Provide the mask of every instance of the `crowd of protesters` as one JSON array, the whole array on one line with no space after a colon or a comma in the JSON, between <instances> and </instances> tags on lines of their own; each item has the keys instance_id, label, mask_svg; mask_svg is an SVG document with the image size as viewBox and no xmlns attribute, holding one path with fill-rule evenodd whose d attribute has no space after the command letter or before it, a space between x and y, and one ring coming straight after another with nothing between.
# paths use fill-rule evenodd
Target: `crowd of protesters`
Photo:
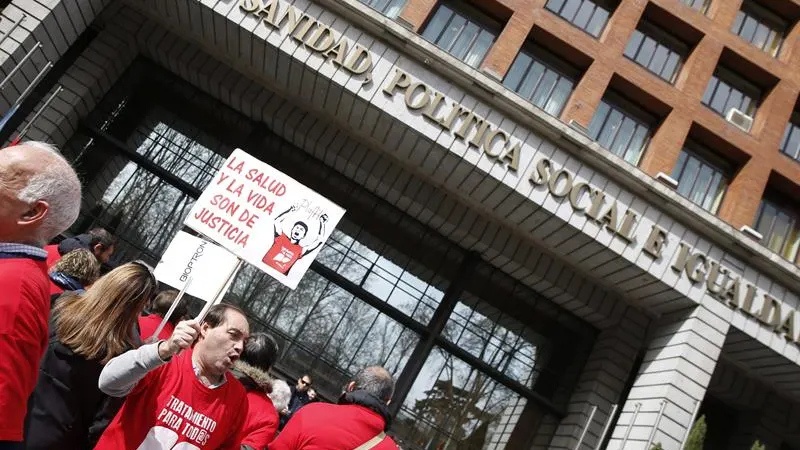
<instances>
[{"instance_id":1,"label":"crowd of protesters","mask_svg":"<svg viewBox=\"0 0 800 450\"><path fill-rule=\"evenodd\" d=\"M389 404L395 384L386 369L375 366L362 369L342 391L338 404L319 402L309 374L302 375L293 387L269 375L279 356L279 345L268 333L251 332L248 317L239 308L225 303L211 307L201 321L187 318L186 306L178 303L168 318L168 313L177 299L178 291L161 289L150 267L139 260L112 267L110 262L118 243L112 232L99 228L47 245L69 228L78 217L81 205L81 187L79 177L55 147L39 142L26 142L0 151L0 319L0 450L37 449L182 449L291 450L299 449L386 450L398 448L385 433L390 424Z\"/></svg>"}]
</instances>

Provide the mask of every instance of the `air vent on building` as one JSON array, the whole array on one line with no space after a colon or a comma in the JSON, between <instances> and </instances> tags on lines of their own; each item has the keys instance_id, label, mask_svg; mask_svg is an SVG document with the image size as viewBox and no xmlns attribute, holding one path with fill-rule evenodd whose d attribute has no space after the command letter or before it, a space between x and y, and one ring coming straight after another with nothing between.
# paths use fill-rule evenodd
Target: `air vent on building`
<instances>
[{"instance_id":1,"label":"air vent on building","mask_svg":"<svg viewBox=\"0 0 800 450\"><path fill-rule=\"evenodd\" d=\"M746 132L749 132L752 126L753 118L735 108L731 108L727 113L726 120Z\"/></svg>"},{"instance_id":2,"label":"air vent on building","mask_svg":"<svg viewBox=\"0 0 800 450\"><path fill-rule=\"evenodd\" d=\"M663 172L658 172L655 178L664 184L672 189L677 189L678 185L678 181Z\"/></svg>"},{"instance_id":3,"label":"air vent on building","mask_svg":"<svg viewBox=\"0 0 800 450\"><path fill-rule=\"evenodd\" d=\"M740 228L740 231L747 235L755 240L760 242L763 238L763 237L764 236L754 229L750 227L745 225Z\"/></svg>"}]
</instances>

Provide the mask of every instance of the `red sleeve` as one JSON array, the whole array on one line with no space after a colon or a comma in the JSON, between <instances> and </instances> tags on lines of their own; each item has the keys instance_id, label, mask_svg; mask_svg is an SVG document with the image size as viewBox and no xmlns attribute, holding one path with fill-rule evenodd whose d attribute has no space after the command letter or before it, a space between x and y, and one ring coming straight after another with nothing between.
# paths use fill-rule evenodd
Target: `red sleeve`
<instances>
[{"instance_id":1,"label":"red sleeve","mask_svg":"<svg viewBox=\"0 0 800 450\"><path fill-rule=\"evenodd\" d=\"M252 393L248 393L249 405L249 412L246 418L241 440L241 445L246 445L258 449L262 449L266 448L268 444L274 440L278 425L278 415L273 404L265 399L258 397L259 394Z\"/></svg>"},{"instance_id":2,"label":"red sleeve","mask_svg":"<svg viewBox=\"0 0 800 450\"><path fill-rule=\"evenodd\" d=\"M4 292L0 297L0 373L0 410L4 411L3 418L0 422L0 441L5 440L17 441L22 439L22 428L26 410L26 403L35 386L38 374L39 363L47 344L49 305L49 297L45 278L42 283L37 283L30 272L21 265L14 267L3 267L0 271L0 288Z\"/></svg>"},{"instance_id":3,"label":"red sleeve","mask_svg":"<svg viewBox=\"0 0 800 450\"><path fill-rule=\"evenodd\" d=\"M268 447L268 450L294 450L302 447L302 423L305 416L304 414L303 407L295 413L275 439Z\"/></svg>"}]
</instances>

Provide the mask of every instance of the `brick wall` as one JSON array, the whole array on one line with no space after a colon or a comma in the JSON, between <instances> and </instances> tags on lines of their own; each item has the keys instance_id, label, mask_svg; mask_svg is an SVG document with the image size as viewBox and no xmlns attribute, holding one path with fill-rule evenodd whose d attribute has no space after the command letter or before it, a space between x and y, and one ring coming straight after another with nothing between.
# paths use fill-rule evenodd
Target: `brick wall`
<instances>
[{"instance_id":1,"label":"brick wall","mask_svg":"<svg viewBox=\"0 0 800 450\"><path fill-rule=\"evenodd\" d=\"M650 2L670 15L704 35L685 63L675 85L668 84L624 56L623 51L648 2L637 0L623 0L610 19L605 31L596 39L545 9L546 0L494 0L475 2L481 5L500 5L514 11L480 68L488 75L502 79L533 28L538 28L569 43L594 61L579 81L561 117L564 122L575 121L587 127L613 75L642 88L671 109L655 134L640 164L640 169L653 177L660 172L671 173L693 123L699 124L744 154L748 162L741 163L718 213L719 217L737 228L751 224L771 173L776 173L800 186L800 163L791 161L779 151L779 144L800 91L800 52L797 48L800 25L795 25L786 38L778 58L773 58L728 31L743 0L714 1L706 16L674 0L654 0ZM703 94L724 47L758 66L781 81L765 97L756 115L752 132L748 135L700 103ZM437 5L434 0L409 0L400 17L418 32ZM722 149L723 156L735 159L740 156L728 155Z\"/></svg>"}]
</instances>

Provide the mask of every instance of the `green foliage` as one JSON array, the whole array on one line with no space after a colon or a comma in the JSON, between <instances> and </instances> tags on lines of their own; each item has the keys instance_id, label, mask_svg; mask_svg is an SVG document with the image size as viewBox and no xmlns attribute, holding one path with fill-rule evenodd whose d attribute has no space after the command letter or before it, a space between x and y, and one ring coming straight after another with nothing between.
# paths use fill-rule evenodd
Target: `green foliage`
<instances>
[{"instance_id":1,"label":"green foliage","mask_svg":"<svg viewBox=\"0 0 800 450\"><path fill-rule=\"evenodd\" d=\"M650 450L663 450L663 448L660 442L653 445Z\"/></svg>"},{"instance_id":2,"label":"green foliage","mask_svg":"<svg viewBox=\"0 0 800 450\"><path fill-rule=\"evenodd\" d=\"M751 450L766 450L766 446L762 444L759 440L756 440L753 444L751 448Z\"/></svg>"},{"instance_id":3,"label":"green foliage","mask_svg":"<svg viewBox=\"0 0 800 450\"><path fill-rule=\"evenodd\" d=\"M705 416L701 416L694 424L689 434L684 450L703 450L703 446L707 431L707 426Z\"/></svg>"}]
</instances>

